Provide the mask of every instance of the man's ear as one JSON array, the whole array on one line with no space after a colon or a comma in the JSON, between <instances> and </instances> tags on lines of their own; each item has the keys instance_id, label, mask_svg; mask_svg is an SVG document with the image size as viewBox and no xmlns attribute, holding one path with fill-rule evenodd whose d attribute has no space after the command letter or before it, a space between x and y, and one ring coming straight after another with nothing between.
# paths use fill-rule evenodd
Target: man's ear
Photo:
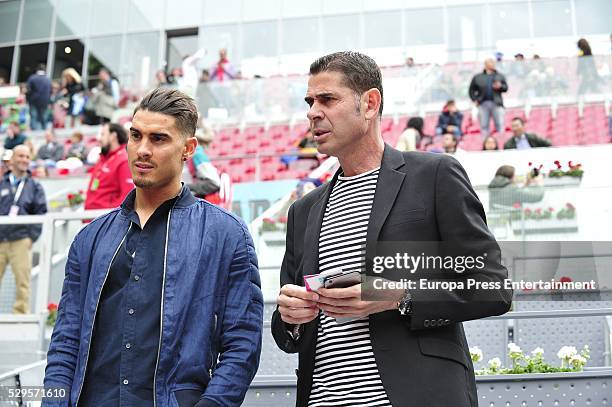
<instances>
[{"instance_id":1,"label":"man's ear","mask_svg":"<svg viewBox=\"0 0 612 407\"><path fill-rule=\"evenodd\" d=\"M377 88L372 88L365 92L362 99L365 106L365 117L369 120L373 120L378 114L381 102L382 102L382 97L380 92Z\"/></svg>"},{"instance_id":2,"label":"man's ear","mask_svg":"<svg viewBox=\"0 0 612 407\"><path fill-rule=\"evenodd\" d=\"M183 157L187 158L187 159L191 158L194 154L198 143L196 138L195 137L191 137L186 139L183 150Z\"/></svg>"}]
</instances>

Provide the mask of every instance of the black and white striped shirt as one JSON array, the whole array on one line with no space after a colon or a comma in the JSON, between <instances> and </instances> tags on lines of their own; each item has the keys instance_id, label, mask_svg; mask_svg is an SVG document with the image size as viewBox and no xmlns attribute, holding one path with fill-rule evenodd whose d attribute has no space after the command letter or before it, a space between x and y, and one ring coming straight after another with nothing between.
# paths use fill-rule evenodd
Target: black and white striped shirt
<instances>
[{"instance_id":1,"label":"black and white striped shirt","mask_svg":"<svg viewBox=\"0 0 612 407\"><path fill-rule=\"evenodd\" d=\"M391 406L382 384L372 349L369 330L369 319L365 318L341 324L321 313L319 321L312 386L308 407L339 406L356 407ZM365 250L367 229L375 193L379 172L379 168L349 178L340 176L333 188L324 214L319 241L319 272L338 268L363 271L365 267Z\"/></svg>"}]
</instances>

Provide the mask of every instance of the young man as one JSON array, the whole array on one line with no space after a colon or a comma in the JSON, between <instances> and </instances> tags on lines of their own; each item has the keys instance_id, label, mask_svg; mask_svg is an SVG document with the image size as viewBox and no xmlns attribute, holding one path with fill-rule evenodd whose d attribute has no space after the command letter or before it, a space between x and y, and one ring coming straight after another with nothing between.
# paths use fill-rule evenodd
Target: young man
<instances>
[{"instance_id":1,"label":"young man","mask_svg":"<svg viewBox=\"0 0 612 407\"><path fill-rule=\"evenodd\" d=\"M91 178L88 187L85 205L85 209L108 209L118 207L134 186L128 162L128 155L126 149L128 138L126 131L121 125L113 123L106 123L102 127L99 144L101 148L100 156L98 161L93 168L91 172Z\"/></svg>"},{"instance_id":2,"label":"young man","mask_svg":"<svg viewBox=\"0 0 612 407\"><path fill-rule=\"evenodd\" d=\"M71 397L63 405L98 406L239 406L258 367L262 335L263 301L254 247L246 226L240 219L204 201L196 199L180 181L184 162L193 155L197 143L195 137L197 111L193 100L176 90L160 87L146 95L135 110L127 150L135 187L119 208L93 221L76 236L70 250L58 315L47 359L45 387L66 387Z\"/></svg>"},{"instance_id":3,"label":"young man","mask_svg":"<svg viewBox=\"0 0 612 407\"><path fill-rule=\"evenodd\" d=\"M384 143L381 135L380 120L383 107L383 90L380 70L371 58L355 52L339 52L322 57L311 64L306 101L310 107L307 115L320 153L338 157L341 168L332 180L294 203L289 210L286 251L280 274L281 288L272 322L272 332L278 346L288 353L299 353L297 406L327 406L331 405L477 407L477 399L473 368L461 321L504 313L509 309L512 293L502 290L450 292L444 289L403 289L384 292L384 300L371 301L361 296L363 283L344 288L319 289L317 293L305 290L303 276L340 268L344 271L356 270L371 275L373 255L383 241L451 241L458 253L471 251L467 241L485 241L499 250L485 223L484 211L463 169L455 159L447 155L397 151ZM446 281L485 281L500 282L507 277L507 270L490 258L484 270L469 270L462 274L436 275ZM336 318L354 318L352 322L338 323Z\"/></svg>"},{"instance_id":4,"label":"young man","mask_svg":"<svg viewBox=\"0 0 612 407\"><path fill-rule=\"evenodd\" d=\"M39 215L47 212L46 199L44 189L38 182L31 178L31 174L28 169L31 161L30 149L25 145L19 145L13 148L10 164L11 170L4 175L0 182L0 216ZM40 236L42 229L40 223L30 225L0 225L0 281L2 280L7 264L10 264L15 277L17 289L15 302L13 306L13 313L20 314L30 313L30 284L32 260L32 245Z\"/></svg>"}]
</instances>

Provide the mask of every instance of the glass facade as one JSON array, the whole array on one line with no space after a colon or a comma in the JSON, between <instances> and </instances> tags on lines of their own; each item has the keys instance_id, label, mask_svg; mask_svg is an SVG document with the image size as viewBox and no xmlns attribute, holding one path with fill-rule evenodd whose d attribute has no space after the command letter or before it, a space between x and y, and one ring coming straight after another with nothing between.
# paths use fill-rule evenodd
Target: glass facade
<instances>
[{"instance_id":1,"label":"glass facade","mask_svg":"<svg viewBox=\"0 0 612 407\"><path fill-rule=\"evenodd\" d=\"M388 0L374 2L345 0L296 2L291 0L225 0L222 8L216 0L180 0L180 7L170 0L0 0L0 66L5 80L15 83L34 68L31 63L45 62L54 77L70 63L85 76L96 75L100 66L106 66L120 81L122 86L138 88L153 83L155 70L175 68L185 54L202 47L208 51L199 67L209 67L217 61L219 48L227 48L230 61L248 76L258 72L279 73L304 72L314 56L333 51L348 49L365 50L385 64L399 65L409 56L415 57L416 63L478 60L501 49L507 56L519 52L546 56L575 55L577 38L587 36L595 52L609 53L609 17L612 12L612 2L605 0L507 0L501 1L467 0L410 1ZM191 49L183 49L180 37L182 32L194 32L188 43ZM78 51L70 56L61 53L71 40ZM551 48L550 41L558 41Z\"/></svg>"}]
</instances>

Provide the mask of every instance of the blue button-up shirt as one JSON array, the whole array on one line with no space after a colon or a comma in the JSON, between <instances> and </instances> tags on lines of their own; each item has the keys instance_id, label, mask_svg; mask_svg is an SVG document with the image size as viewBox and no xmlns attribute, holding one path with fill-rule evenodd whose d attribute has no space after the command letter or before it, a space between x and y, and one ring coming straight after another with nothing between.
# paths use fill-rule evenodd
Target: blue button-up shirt
<instances>
[{"instance_id":1,"label":"blue button-up shirt","mask_svg":"<svg viewBox=\"0 0 612 407\"><path fill-rule=\"evenodd\" d=\"M142 228L137 214L134 209L134 191L122 205L122 210L132 223L112 263L102 291L95 322L84 385L79 405L100 407L111 406L145 406L153 404L154 390L154 377L159 346L161 306L167 224L169 213L177 198L166 201L154 213Z\"/></svg>"}]
</instances>

